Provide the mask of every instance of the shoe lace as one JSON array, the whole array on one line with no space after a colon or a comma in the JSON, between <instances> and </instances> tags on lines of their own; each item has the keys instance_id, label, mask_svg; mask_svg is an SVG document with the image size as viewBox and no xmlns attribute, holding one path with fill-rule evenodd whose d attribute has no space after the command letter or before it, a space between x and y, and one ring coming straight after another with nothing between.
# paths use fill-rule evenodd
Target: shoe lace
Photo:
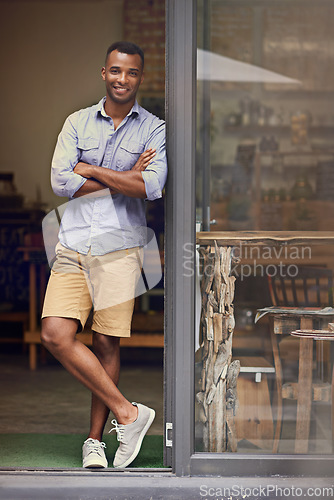
<instances>
[{"instance_id":1,"label":"shoe lace","mask_svg":"<svg viewBox=\"0 0 334 500\"><path fill-rule=\"evenodd\" d=\"M117 440L121 442L124 436L124 425L122 424L118 424L117 420L115 419L114 418L111 422L112 426L113 425L115 426L108 432L110 433L115 430L117 435Z\"/></svg>"},{"instance_id":2,"label":"shoe lace","mask_svg":"<svg viewBox=\"0 0 334 500\"><path fill-rule=\"evenodd\" d=\"M89 453L99 453L101 447L104 448L106 448L106 444L103 442L99 442L98 440L94 440L91 438L90 438L84 442L87 443L89 447Z\"/></svg>"}]
</instances>

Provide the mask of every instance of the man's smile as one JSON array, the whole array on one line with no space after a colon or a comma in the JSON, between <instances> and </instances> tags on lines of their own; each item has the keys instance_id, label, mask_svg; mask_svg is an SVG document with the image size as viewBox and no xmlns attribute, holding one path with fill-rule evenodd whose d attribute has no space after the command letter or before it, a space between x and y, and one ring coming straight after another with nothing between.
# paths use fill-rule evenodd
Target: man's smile
<instances>
[{"instance_id":1,"label":"man's smile","mask_svg":"<svg viewBox=\"0 0 334 500\"><path fill-rule=\"evenodd\" d=\"M113 87L115 91L119 94L124 94L129 90L128 88L116 85L113 86Z\"/></svg>"}]
</instances>

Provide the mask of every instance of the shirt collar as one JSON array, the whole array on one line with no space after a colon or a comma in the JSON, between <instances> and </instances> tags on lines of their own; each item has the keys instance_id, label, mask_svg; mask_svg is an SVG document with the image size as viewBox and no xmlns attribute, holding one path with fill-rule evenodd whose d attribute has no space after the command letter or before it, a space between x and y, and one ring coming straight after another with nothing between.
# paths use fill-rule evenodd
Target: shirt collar
<instances>
[{"instance_id":1,"label":"shirt collar","mask_svg":"<svg viewBox=\"0 0 334 500\"><path fill-rule=\"evenodd\" d=\"M99 102L97 105L97 107L96 114L100 113L103 117L110 118L109 115L107 115L105 111L104 106L106 99L105 95ZM130 110L127 116L131 116L132 114L136 114L138 117L140 113L140 107L137 101L138 100L136 100L133 106Z\"/></svg>"}]
</instances>

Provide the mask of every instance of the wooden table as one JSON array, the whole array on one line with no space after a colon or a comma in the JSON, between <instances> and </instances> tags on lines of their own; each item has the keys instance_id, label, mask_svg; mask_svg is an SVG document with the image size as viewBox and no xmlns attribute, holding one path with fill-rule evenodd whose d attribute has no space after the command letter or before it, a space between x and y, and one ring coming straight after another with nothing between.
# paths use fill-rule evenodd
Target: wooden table
<instances>
[{"instance_id":1,"label":"wooden table","mask_svg":"<svg viewBox=\"0 0 334 500\"><path fill-rule=\"evenodd\" d=\"M199 232L196 236L196 242L199 246L203 261L203 276L201 284L201 297L202 301L201 310L200 335L202 342L202 359L201 390L195 395L201 406L200 418L204 429L203 434L204 450L213 452L237 451L237 439L234 418L237 407L236 383L240 368L240 363L236 360L232 362L232 341L234 326L234 295L235 277L230 275L233 263L237 261L233 248L242 245L255 245L268 246L330 244L334 244L334 232L283 232L261 231L243 231L241 232ZM305 350L305 362L301 368L305 370L306 364L310 358L310 345Z\"/></svg>"}]
</instances>

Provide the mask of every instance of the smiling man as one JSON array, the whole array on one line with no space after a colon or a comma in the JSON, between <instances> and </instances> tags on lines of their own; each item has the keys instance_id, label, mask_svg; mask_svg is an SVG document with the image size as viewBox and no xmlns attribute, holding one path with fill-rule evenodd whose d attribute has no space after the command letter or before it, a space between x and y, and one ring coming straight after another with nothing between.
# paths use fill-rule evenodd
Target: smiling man
<instances>
[{"instance_id":1,"label":"smiling man","mask_svg":"<svg viewBox=\"0 0 334 500\"><path fill-rule=\"evenodd\" d=\"M68 117L59 136L52 162L51 181L54 192L60 196L68 196L70 200L61 221L55 262L52 268L42 311L42 343L63 365L72 374L92 392L90 432L83 446L83 467L108 467L102 435L110 410L116 418L112 422L120 443L113 462L114 467L127 467L139 453L142 441L155 416L154 410L142 404L129 402L117 388L120 369L120 337L129 337L137 281L141 273L142 249L146 242L145 199L153 200L161 197L167 174L164 122L141 107L136 100L137 91L144 78L144 55L141 48L131 42L117 42L109 47L101 73L106 87L106 96L96 105L77 111ZM76 339L76 333L83 329L92 308L93 352Z\"/></svg>"}]
</instances>

